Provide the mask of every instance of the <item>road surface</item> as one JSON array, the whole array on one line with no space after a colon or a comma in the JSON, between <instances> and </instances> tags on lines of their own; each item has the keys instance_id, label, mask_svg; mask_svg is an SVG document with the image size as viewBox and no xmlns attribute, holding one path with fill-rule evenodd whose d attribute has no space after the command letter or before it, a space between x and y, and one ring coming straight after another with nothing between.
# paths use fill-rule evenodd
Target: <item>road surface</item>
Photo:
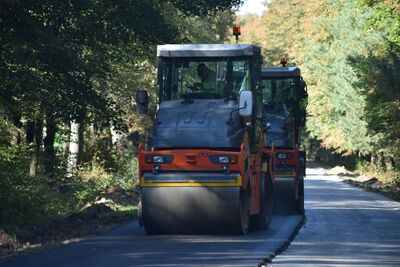
<instances>
[{"instance_id":1,"label":"road surface","mask_svg":"<svg viewBox=\"0 0 400 267\"><path fill-rule=\"evenodd\" d=\"M307 169L307 174L305 191L307 223L285 252L273 259L273 266L325 266L329 267L358 266L400 266L400 204L373 193L369 193L342 183L336 176L324 175L324 169ZM142 229L137 226L137 222L129 223L100 236L90 238L84 241L61 246L45 251L28 254L6 262L0 266L255 266L263 259L267 257L282 245L300 222L301 216L282 216L274 217L271 229L267 231L252 232L245 236L195 236L185 235L147 236Z\"/></svg>"},{"instance_id":2,"label":"road surface","mask_svg":"<svg viewBox=\"0 0 400 267\"><path fill-rule=\"evenodd\" d=\"M213 266L256 266L260 261L274 252L285 243L292 232L302 220L302 216L282 216L274 218L270 230L252 232L244 236L223 236L181 235L147 236L142 229L138 227L136 221L122 226L103 235L90 238L84 241L61 246L42 252L36 252L15 258L0 265L1 266L35 266L39 267L50 266L110 266L114 267L119 266Z\"/></svg>"},{"instance_id":3,"label":"road surface","mask_svg":"<svg viewBox=\"0 0 400 267\"><path fill-rule=\"evenodd\" d=\"M307 221L304 227L286 251L273 260L273 267L294 266L326 266L332 267L355 266L377 267L386 266L400 266L400 203L392 201L382 196L355 188L343 183L336 176L323 175L323 169L308 169L305 190L306 201L305 201Z\"/></svg>"}]
</instances>

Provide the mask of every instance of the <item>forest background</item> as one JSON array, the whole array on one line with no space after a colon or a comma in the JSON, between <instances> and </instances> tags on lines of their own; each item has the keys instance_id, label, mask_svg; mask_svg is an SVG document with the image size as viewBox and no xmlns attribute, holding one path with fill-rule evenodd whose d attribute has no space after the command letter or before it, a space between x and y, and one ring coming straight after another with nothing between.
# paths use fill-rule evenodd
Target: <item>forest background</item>
<instances>
[{"instance_id":1,"label":"forest background","mask_svg":"<svg viewBox=\"0 0 400 267\"><path fill-rule=\"evenodd\" d=\"M266 1L267 9L261 16L251 15L236 17L233 8L241 4L242 0L201 0L193 1L129 0L34 1L0 0L0 229L10 225L29 227L79 211L112 187L130 191L137 186L136 149L139 142L145 142L151 125L150 118L135 116L135 92L145 88L151 94L152 106L156 105L156 45L167 43L230 43L230 27L235 20L242 24L241 43L256 43L262 47L265 65L277 65L280 56L288 56L291 65L299 66L308 85L309 100L307 126L304 135L312 160L346 162L348 167L376 176L391 186L400 186L400 5L398 0L309 0L280 0ZM133 210L134 206L118 207L114 208Z\"/></svg>"}]
</instances>

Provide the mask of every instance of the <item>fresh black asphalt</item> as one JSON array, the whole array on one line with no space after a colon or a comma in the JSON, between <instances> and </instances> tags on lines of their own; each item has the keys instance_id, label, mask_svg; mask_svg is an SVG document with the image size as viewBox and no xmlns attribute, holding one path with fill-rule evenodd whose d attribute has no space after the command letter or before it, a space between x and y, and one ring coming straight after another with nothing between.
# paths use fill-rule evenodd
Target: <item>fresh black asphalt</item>
<instances>
[{"instance_id":1,"label":"fresh black asphalt","mask_svg":"<svg viewBox=\"0 0 400 267\"><path fill-rule=\"evenodd\" d=\"M313 168L307 170L305 197L307 222L288 249L273 259L273 266L324 266L328 267L361 266L371 267L382 266L400 266L400 204L374 193L366 192L343 183L336 176L326 175L324 169ZM60 246L46 251L30 253L5 262L0 266L254 266L282 246L296 227L302 221L302 216L274 216L271 228L266 231L252 232L244 236L167 235L149 236L134 221L99 236L89 238L83 241Z\"/></svg>"},{"instance_id":2,"label":"fresh black asphalt","mask_svg":"<svg viewBox=\"0 0 400 267\"><path fill-rule=\"evenodd\" d=\"M335 267L354 267L363 266L367 267L400 266L400 203L388 199L380 195L358 189L344 183L337 176L324 174L324 169L307 169L307 176L305 190L306 199L305 204L307 221L304 227L286 251L273 260L273 267L279 267L300 266L305 267L312 266Z\"/></svg>"},{"instance_id":3,"label":"fresh black asphalt","mask_svg":"<svg viewBox=\"0 0 400 267\"><path fill-rule=\"evenodd\" d=\"M50 266L177 266L256 266L260 261L274 252L285 242L296 227L302 220L302 216L280 216L274 218L270 229L265 231L255 231L245 235L220 236L190 235L169 235L149 236L145 234L143 229L138 227L136 221L122 226L100 236L92 237L80 242L60 246L46 251L36 252L18 257L2 264L0 266L35 266L39 267Z\"/></svg>"}]
</instances>

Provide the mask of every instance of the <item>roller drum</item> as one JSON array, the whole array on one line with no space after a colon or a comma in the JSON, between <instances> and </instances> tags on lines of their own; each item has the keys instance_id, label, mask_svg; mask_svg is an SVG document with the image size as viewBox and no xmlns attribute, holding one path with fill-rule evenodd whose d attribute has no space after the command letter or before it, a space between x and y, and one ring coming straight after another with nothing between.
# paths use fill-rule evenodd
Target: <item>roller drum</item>
<instances>
[{"instance_id":1,"label":"roller drum","mask_svg":"<svg viewBox=\"0 0 400 267\"><path fill-rule=\"evenodd\" d=\"M273 214L280 214L284 215L291 214L298 214L298 204L295 197L296 195L296 177L276 177L275 182L273 196Z\"/></svg>"},{"instance_id":2,"label":"roller drum","mask_svg":"<svg viewBox=\"0 0 400 267\"><path fill-rule=\"evenodd\" d=\"M243 198L241 195L241 187L237 186L228 187L220 186L194 186L166 187L161 186L157 187L142 187L142 221L148 234L171 233L217 233L238 232L242 229L243 215Z\"/></svg>"}]
</instances>

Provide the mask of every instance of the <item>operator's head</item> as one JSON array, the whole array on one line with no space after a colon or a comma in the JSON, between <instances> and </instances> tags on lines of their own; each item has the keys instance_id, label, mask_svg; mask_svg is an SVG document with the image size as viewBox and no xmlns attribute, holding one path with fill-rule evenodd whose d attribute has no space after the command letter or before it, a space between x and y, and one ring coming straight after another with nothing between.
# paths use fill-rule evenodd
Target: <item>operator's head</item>
<instances>
[{"instance_id":1,"label":"operator's head","mask_svg":"<svg viewBox=\"0 0 400 267\"><path fill-rule=\"evenodd\" d=\"M206 80L208 77L209 70L205 64L204 63L200 63L197 67L197 71L198 75L199 76L201 80Z\"/></svg>"}]
</instances>

